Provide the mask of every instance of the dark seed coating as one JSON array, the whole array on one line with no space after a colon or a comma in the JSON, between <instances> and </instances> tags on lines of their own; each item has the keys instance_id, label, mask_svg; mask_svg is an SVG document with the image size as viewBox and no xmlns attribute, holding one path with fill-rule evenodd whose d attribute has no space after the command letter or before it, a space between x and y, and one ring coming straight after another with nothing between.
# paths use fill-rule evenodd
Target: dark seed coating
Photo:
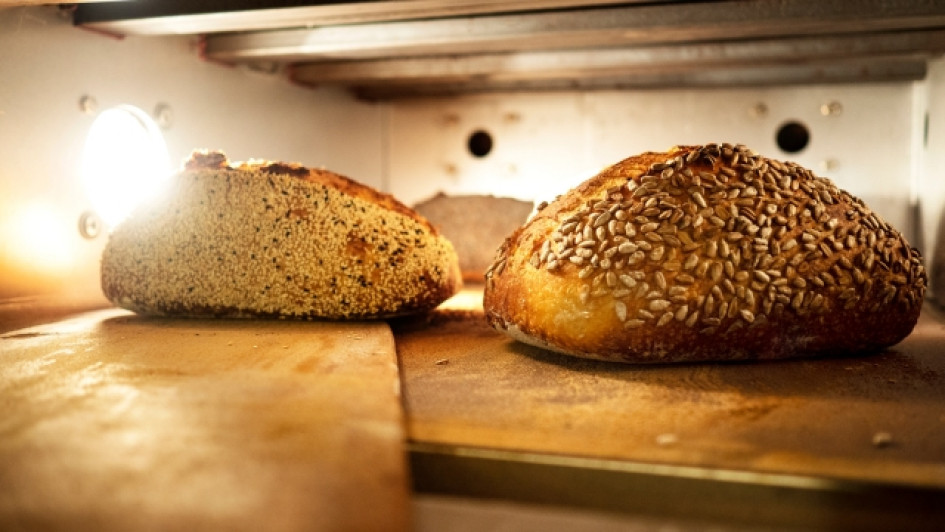
<instances>
[{"instance_id":1,"label":"dark seed coating","mask_svg":"<svg viewBox=\"0 0 945 532\"><path fill-rule=\"evenodd\" d=\"M680 146L666 153L647 153L621 161L550 204L505 242L496 256L504 271L488 271L484 304L491 325L523 341L578 356L637 362L657 362L838 355L872 351L898 342L910 332L918 317L927 283L920 253L860 200L796 164L763 158L741 145ZM578 301L581 286L605 271L621 282L605 284ZM587 229L603 218L623 221L602 235ZM582 267L562 261L559 256L573 256L583 248ZM546 244L540 259L530 266L521 261ZM613 250L616 254L606 258L600 250ZM619 266L610 257L626 258ZM650 291L632 290L643 284Z\"/></svg>"}]
</instances>

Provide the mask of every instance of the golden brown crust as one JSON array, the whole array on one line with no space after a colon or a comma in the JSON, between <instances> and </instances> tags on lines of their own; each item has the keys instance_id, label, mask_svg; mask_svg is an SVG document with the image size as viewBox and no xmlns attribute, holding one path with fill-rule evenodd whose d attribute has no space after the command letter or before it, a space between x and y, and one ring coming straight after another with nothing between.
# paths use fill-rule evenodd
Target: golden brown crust
<instances>
[{"instance_id":1,"label":"golden brown crust","mask_svg":"<svg viewBox=\"0 0 945 532\"><path fill-rule=\"evenodd\" d=\"M142 207L112 233L102 257L102 285L105 296L118 305L144 314L194 316L356 319L387 317L429 311L458 291L461 285L458 260L451 244L424 219L388 195L334 173L293 164L254 161L231 165L220 152L198 152L189 160L165 197Z\"/></svg>"},{"instance_id":2,"label":"golden brown crust","mask_svg":"<svg viewBox=\"0 0 945 532\"><path fill-rule=\"evenodd\" d=\"M379 191L342 175L323 169L308 168L296 163L277 162L258 160L253 160L230 164L222 151L195 150L184 164L185 170L216 169L237 169L251 172L256 171L282 175L289 175L311 183L326 185L350 196L374 203L386 209L407 216L423 226L434 235L438 234L437 229L415 211L403 204L391 195Z\"/></svg>"},{"instance_id":3,"label":"golden brown crust","mask_svg":"<svg viewBox=\"0 0 945 532\"><path fill-rule=\"evenodd\" d=\"M927 279L919 252L859 200L795 164L759 157L743 146L723 145L677 147L665 153L646 153L621 161L552 202L504 243L488 273L483 306L491 325L523 341L576 356L637 363L780 358L850 354L871 351L895 344L911 332L920 311Z\"/></svg>"}]
</instances>

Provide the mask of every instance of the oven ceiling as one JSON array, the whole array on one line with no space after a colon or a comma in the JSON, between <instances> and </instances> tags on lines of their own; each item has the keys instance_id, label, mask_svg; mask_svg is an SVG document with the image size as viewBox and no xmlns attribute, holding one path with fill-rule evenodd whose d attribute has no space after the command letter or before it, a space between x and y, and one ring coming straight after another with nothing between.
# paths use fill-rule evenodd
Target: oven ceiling
<instances>
[{"instance_id":1,"label":"oven ceiling","mask_svg":"<svg viewBox=\"0 0 945 532\"><path fill-rule=\"evenodd\" d=\"M323 2L226 0L83 3L76 8L76 25L119 34L191 34L202 36L202 52L206 59L283 73L299 84L346 86L365 98L380 99L495 90L759 85L811 83L902 81L924 79L928 61L945 51L945 2L934 0L861 0L854 2L826 2L822 0L785 0L636 2L539 0L483 1L411 0Z\"/></svg>"}]
</instances>

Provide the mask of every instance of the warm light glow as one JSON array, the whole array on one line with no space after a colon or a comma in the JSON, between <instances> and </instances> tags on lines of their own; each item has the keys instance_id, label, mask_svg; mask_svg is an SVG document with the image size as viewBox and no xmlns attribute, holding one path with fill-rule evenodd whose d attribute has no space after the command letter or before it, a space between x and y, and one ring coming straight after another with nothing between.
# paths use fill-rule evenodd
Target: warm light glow
<instances>
[{"instance_id":1,"label":"warm light glow","mask_svg":"<svg viewBox=\"0 0 945 532\"><path fill-rule=\"evenodd\" d=\"M7 245L7 253L23 266L37 272L50 273L60 273L71 266L75 239L72 234L75 224L70 222L50 205L43 203L29 203L15 208L6 218L2 233L2 237Z\"/></svg>"},{"instance_id":2,"label":"warm light glow","mask_svg":"<svg viewBox=\"0 0 945 532\"><path fill-rule=\"evenodd\" d=\"M146 113L132 106L119 106L104 111L95 119L88 133L81 163L80 176L93 207L106 224L113 227L128 215L138 203L157 192L170 175L171 171L167 149L158 126Z\"/></svg>"},{"instance_id":3,"label":"warm light glow","mask_svg":"<svg viewBox=\"0 0 945 532\"><path fill-rule=\"evenodd\" d=\"M439 308L449 310L461 310L465 311L474 310L482 310L483 291L481 287L477 286L465 287L459 292L442 303Z\"/></svg>"}]
</instances>

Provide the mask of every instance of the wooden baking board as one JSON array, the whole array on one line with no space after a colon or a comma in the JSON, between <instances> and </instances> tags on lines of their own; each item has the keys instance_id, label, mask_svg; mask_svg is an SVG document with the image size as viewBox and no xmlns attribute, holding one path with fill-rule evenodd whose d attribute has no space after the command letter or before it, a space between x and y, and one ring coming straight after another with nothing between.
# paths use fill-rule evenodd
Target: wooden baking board
<instances>
[{"instance_id":1,"label":"wooden baking board","mask_svg":"<svg viewBox=\"0 0 945 532\"><path fill-rule=\"evenodd\" d=\"M915 332L901 344L885 352L863 357L752 363L646 366L633 366L566 357L513 341L487 327L480 311L443 311L427 320L398 323L395 330L408 418L408 435L415 448L459 456L493 457L501 462L556 463L548 456L605 460L603 468L643 471L659 475L786 486L826 486L825 480L875 486L929 489L945 504L945 323L940 315L927 308Z\"/></svg>"},{"instance_id":2,"label":"wooden baking board","mask_svg":"<svg viewBox=\"0 0 945 532\"><path fill-rule=\"evenodd\" d=\"M393 339L385 323L316 323L310 322L144 319L116 309L84 314L74 319L0 335L0 529L123 530L404 530L409 528L409 484L403 447L404 431Z\"/></svg>"}]
</instances>

